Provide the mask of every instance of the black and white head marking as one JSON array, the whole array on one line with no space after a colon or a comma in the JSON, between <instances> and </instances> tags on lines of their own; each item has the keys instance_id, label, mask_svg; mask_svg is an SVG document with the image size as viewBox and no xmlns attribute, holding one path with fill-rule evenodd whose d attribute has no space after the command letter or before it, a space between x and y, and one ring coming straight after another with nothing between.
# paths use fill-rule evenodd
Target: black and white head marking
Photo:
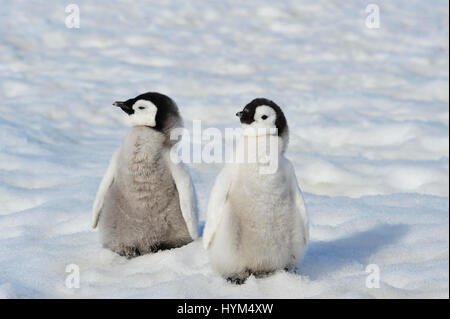
<instances>
[{"instance_id":1,"label":"black and white head marking","mask_svg":"<svg viewBox=\"0 0 450 319\"><path fill-rule=\"evenodd\" d=\"M288 128L286 119L280 107L274 102L270 100L263 98L256 98L245 106L243 110L235 114L240 118L240 122L245 126L256 128L277 128L278 132L278 136L287 136Z\"/></svg>"},{"instance_id":2,"label":"black and white head marking","mask_svg":"<svg viewBox=\"0 0 450 319\"><path fill-rule=\"evenodd\" d=\"M119 101L113 103L114 106L120 107L123 111L129 115L133 125L140 125L147 126L167 134L172 128L182 126L181 118L179 114L178 107L174 101L167 96L156 92L148 92L127 100L123 102Z\"/></svg>"}]
</instances>

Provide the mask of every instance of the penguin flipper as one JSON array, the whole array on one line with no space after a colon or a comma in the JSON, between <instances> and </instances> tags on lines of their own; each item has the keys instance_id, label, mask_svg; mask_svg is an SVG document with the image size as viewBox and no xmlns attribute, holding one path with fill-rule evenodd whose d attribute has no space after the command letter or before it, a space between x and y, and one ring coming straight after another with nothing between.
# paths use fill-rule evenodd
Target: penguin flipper
<instances>
[{"instance_id":1,"label":"penguin flipper","mask_svg":"<svg viewBox=\"0 0 450 319\"><path fill-rule=\"evenodd\" d=\"M305 204L302 193L300 188L296 177L295 170L292 164L289 160L285 159L287 162L287 176L289 176L290 180L291 193L295 202L295 206L296 210L294 216L294 226L297 231L294 233L300 237L297 241L301 242L305 247L309 239L309 221Z\"/></svg>"},{"instance_id":2,"label":"penguin flipper","mask_svg":"<svg viewBox=\"0 0 450 319\"><path fill-rule=\"evenodd\" d=\"M93 205L92 214L92 228L96 228L99 220L101 210L103 206L105 196L108 190L112 184L114 180L115 172L116 172L119 150L116 150L111 159L107 171L103 177L98 189L95 200Z\"/></svg>"},{"instance_id":3,"label":"penguin flipper","mask_svg":"<svg viewBox=\"0 0 450 319\"><path fill-rule=\"evenodd\" d=\"M197 201L195 193L195 189L188 171L185 165L180 161L179 163L175 163L171 159L169 155L167 160L170 171L175 183L178 192L181 212L184 219L190 235L194 241L198 236L198 229L197 206Z\"/></svg>"},{"instance_id":4,"label":"penguin flipper","mask_svg":"<svg viewBox=\"0 0 450 319\"><path fill-rule=\"evenodd\" d=\"M234 164L230 163L225 165L225 166L219 174L216 180L212 189L208 205L207 217L205 227L203 233L203 245L205 249L208 249L210 245L213 240L215 234L219 227L222 220L222 216L224 212L224 208L226 203L232 180Z\"/></svg>"}]
</instances>

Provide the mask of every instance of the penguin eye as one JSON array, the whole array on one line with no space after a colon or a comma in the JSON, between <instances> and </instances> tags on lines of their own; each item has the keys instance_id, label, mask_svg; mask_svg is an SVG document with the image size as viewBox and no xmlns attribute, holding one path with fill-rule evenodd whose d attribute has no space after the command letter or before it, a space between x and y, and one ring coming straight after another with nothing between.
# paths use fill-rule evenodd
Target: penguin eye
<instances>
[{"instance_id":1,"label":"penguin eye","mask_svg":"<svg viewBox=\"0 0 450 319\"><path fill-rule=\"evenodd\" d=\"M267 115L263 115L262 114L261 119L265 120L269 117Z\"/></svg>"},{"instance_id":2,"label":"penguin eye","mask_svg":"<svg viewBox=\"0 0 450 319\"><path fill-rule=\"evenodd\" d=\"M145 109L145 107L141 106L139 107L137 107L141 110Z\"/></svg>"}]
</instances>

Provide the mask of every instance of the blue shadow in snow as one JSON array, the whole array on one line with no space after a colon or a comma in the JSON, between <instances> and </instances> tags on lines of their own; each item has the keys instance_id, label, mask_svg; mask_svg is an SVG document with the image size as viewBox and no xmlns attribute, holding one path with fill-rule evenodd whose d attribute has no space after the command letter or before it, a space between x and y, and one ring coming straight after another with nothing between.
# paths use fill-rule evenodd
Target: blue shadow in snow
<instances>
[{"instance_id":1,"label":"blue shadow in snow","mask_svg":"<svg viewBox=\"0 0 450 319\"><path fill-rule=\"evenodd\" d=\"M369 230L352 235L344 238L326 242L322 241L310 242L306 254L301 262L296 266L298 274L307 276L313 280L327 275L337 271L342 268L355 262L365 265L369 264L369 257L388 245L393 244L403 237L408 231L409 226L401 224L397 225L390 225L386 224L375 227ZM371 263L377 263L372 260Z\"/></svg>"}]
</instances>

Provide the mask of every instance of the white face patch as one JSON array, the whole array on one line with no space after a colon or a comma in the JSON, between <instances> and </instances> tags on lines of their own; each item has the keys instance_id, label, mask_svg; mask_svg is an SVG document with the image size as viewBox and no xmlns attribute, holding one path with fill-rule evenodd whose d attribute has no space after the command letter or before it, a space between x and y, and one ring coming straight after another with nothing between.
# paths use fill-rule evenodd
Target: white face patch
<instances>
[{"instance_id":1,"label":"white face patch","mask_svg":"<svg viewBox=\"0 0 450 319\"><path fill-rule=\"evenodd\" d=\"M261 132L268 132L264 134L271 134L276 128L275 122L277 118L275 110L271 107L266 105L262 105L255 108L254 121L250 124L244 124L243 126L245 130L252 129L256 129ZM256 134L259 135L263 135L260 133Z\"/></svg>"},{"instance_id":2,"label":"white face patch","mask_svg":"<svg viewBox=\"0 0 450 319\"><path fill-rule=\"evenodd\" d=\"M151 102L146 100L139 100L134 103L132 107L134 111L134 113L130 115L130 119L135 126L143 125L152 127L156 126L156 119L155 119L157 111L157 107Z\"/></svg>"}]
</instances>

